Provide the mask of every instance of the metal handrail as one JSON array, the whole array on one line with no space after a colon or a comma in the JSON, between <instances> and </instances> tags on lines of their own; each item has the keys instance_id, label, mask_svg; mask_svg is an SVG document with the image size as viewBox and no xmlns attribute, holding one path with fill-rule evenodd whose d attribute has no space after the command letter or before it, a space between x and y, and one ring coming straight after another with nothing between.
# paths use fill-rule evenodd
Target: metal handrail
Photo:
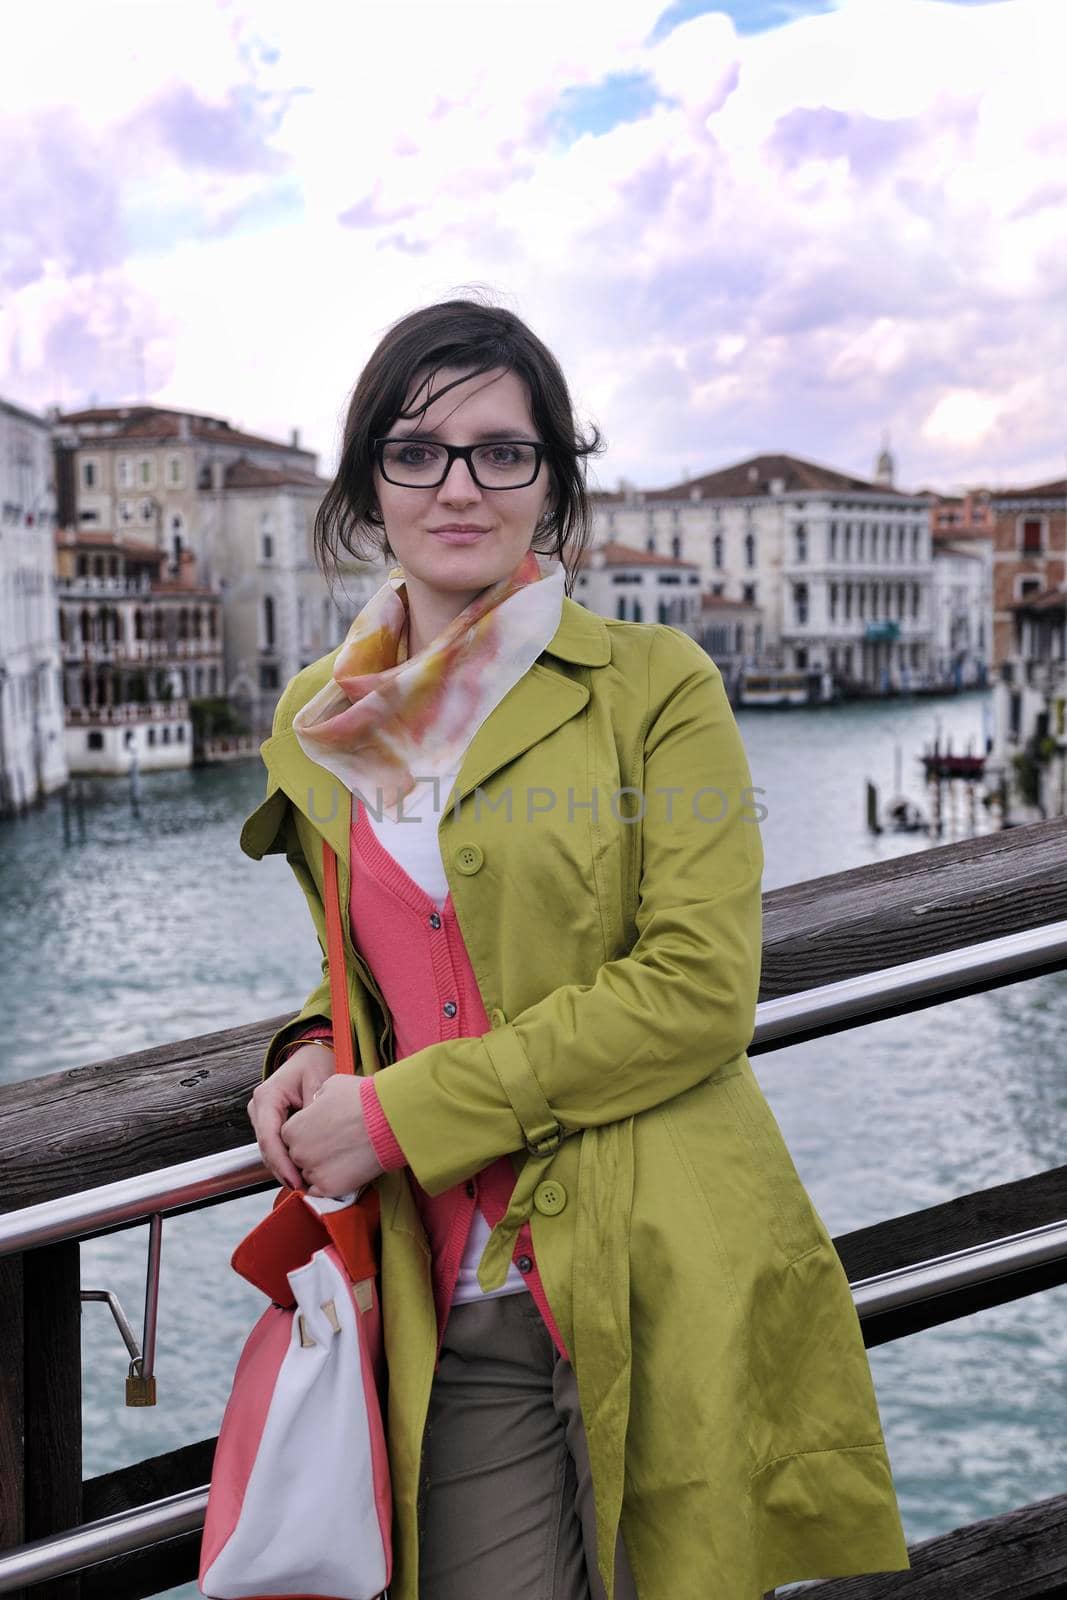
<instances>
[{"instance_id":1,"label":"metal handrail","mask_svg":"<svg viewBox=\"0 0 1067 1600\"><path fill-rule=\"evenodd\" d=\"M750 1053L764 1052L785 1046L794 1037L818 1029L827 1034L861 1024L865 1017L888 1006L938 1004L955 992L985 982L990 985L1059 963L1067 964L1067 919L760 1003ZM246 1191L272 1181L254 1143L181 1163L0 1215L0 1256L145 1221L152 1216Z\"/></svg>"},{"instance_id":2,"label":"metal handrail","mask_svg":"<svg viewBox=\"0 0 1067 1600\"><path fill-rule=\"evenodd\" d=\"M209 1489L206 1485L58 1534L49 1536L0 1554L0 1594L72 1572L131 1551L156 1545L179 1534L197 1532L203 1525ZM1012 1275L1023 1269L1067 1258L1067 1218L1035 1229L991 1241L851 1283L850 1287L860 1321L890 1311L916 1305L950 1292Z\"/></svg>"}]
</instances>

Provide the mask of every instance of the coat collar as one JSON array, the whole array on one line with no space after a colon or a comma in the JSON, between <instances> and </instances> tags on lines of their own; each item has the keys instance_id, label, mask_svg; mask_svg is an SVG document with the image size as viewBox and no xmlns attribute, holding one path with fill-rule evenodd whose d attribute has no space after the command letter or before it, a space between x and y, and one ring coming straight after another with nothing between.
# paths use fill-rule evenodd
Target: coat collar
<instances>
[{"instance_id":1,"label":"coat collar","mask_svg":"<svg viewBox=\"0 0 1067 1600\"><path fill-rule=\"evenodd\" d=\"M513 687L482 724L468 746L457 781L442 811L442 820L492 774L540 741L582 709L590 697L586 685L538 661ZM330 773L306 755L290 725L260 746L270 777L270 790L281 787L343 861L348 859L352 794ZM602 666L611 660L610 638L603 619L565 596L560 624L543 654L575 665ZM300 700L291 704L292 715L330 679L337 651L304 670Z\"/></svg>"}]
</instances>

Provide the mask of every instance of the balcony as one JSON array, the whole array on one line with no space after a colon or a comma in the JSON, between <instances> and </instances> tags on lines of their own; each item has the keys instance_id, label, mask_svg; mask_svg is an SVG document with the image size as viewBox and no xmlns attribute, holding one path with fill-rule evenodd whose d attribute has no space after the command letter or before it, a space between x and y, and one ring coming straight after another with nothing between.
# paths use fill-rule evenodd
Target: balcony
<instances>
[{"instance_id":1,"label":"balcony","mask_svg":"<svg viewBox=\"0 0 1067 1600\"><path fill-rule=\"evenodd\" d=\"M160 701L144 703L129 702L110 706L86 707L66 707L66 721L69 726L136 724L169 722L189 720L189 702L183 699L176 699L168 702Z\"/></svg>"}]
</instances>

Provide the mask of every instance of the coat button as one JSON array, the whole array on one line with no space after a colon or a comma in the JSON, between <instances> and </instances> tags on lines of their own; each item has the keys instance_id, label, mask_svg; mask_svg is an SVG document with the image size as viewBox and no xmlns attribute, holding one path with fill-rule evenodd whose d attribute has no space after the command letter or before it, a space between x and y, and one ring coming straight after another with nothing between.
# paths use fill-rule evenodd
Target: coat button
<instances>
[{"instance_id":1,"label":"coat button","mask_svg":"<svg viewBox=\"0 0 1067 1600\"><path fill-rule=\"evenodd\" d=\"M518 1270L522 1274L529 1274L533 1269L533 1259L528 1255L521 1255L516 1258L515 1264Z\"/></svg>"},{"instance_id":2,"label":"coat button","mask_svg":"<svg viewBox=\"0 0 1067 1600\"><path fill-rule=\"evenodd\" d=\"M439 914L436 911L431 913L428 920L431 927L436 930L441 927L442 920Z\"/></svg>"},{"instance_id":3,"label":"coat button","mask_svg":"<svg viewBox=\"0 0 1067 1600\"><path fill-rule=\"evenodd\" d=\"M473 842L459 846L453 853L453 862L457 870L463 875L472 875L481 869L483 861L483 853L480 847Z\"/></svg>"},{"instance_id":4,"label":"coat button","mask_svg":"<svg viewBox=\"0 0 1067 1600\"><path fill-rule=\"evenodd\" d=\"M451 1018L456 1015L458 1007L454 1001L449 1001L444 1004L442 1008L444 1015Z\"/></svg>"},{"instance_id":5,"label":"coat button","mask_svg":"<svg viewBox=\"0 0 1067 1600\"><path fill-rule=\"evenodd\" d=\"M533 1197L534 1206L539 1213L546 1216L556 1216L565 1209L567 1202L567 1194L563 1185L554 1180L546 1179L536 1186Z\"/></svg>"}]
</instances>

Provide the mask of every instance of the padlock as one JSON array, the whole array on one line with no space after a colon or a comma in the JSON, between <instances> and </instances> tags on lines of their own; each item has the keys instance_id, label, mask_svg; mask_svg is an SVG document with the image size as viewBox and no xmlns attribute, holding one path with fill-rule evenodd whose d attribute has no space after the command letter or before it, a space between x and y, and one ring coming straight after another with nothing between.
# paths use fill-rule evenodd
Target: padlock
<instances>
[{"instance_id":1,"label":"padlock","mask_svg":"<svg viewBox=\"0 0 1067 1600\"><path fill-rule=\"evenodd\" d=\"M128 1407L137 1407L154 1406L156 1402L156 1380L154 1375L146 1378L142 1372L142 1358L137 1358L131 1362L126 1381L125 1402Z\"/></svg>"}]
</instances>

